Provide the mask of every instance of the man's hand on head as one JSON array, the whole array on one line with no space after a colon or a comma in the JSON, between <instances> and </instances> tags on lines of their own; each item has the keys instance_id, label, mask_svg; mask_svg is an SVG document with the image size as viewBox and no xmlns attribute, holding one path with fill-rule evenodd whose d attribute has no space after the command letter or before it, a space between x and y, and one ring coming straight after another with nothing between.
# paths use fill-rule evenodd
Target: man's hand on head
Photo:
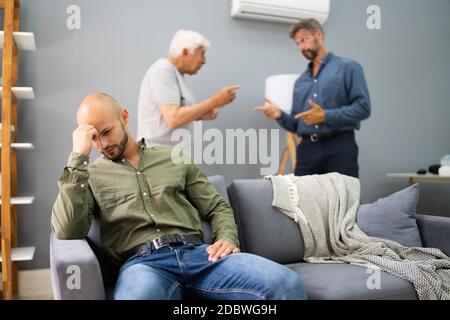
<instances>
[{"instance_id":1,"label":"man's hand on head","mask_svg":"<svg viewBox=\"0 0 450 320\"><path fill-rule=\"evenodd\" d=\"M89 156L91 151L92 146L92 142L95 136L98 136L98 133L94 126L88 124L84 124L77 127L73 134L73 151L84 155Z\"/></svg>"},{"instance_id":2,"label":"man's hand on head","mask_svg":"<svg viewBox=\"0 0 450 320\"><path fill-rule=\"evenodd\" d=\"M222 258L233 253L239 253L240 251L234 244L228 241L224 240L219 240L214 243L215 244L209 245L206 249L206 251L209 255L208 259L210 262L214 262L221 258Z\"/></svg>"}]
</instances>

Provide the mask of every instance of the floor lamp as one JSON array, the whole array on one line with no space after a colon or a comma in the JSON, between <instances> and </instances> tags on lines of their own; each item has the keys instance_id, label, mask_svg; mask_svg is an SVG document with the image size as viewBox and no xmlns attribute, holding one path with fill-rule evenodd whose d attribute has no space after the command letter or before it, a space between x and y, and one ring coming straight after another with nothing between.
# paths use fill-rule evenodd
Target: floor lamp
<instances>
[{"instance_id":1,"label":"floor lamp","mask_svg":"<svg viewBox=\"0 0 450 320\"><path fill-rule=\"evenodd\" d=\"M280 165L278 170L277 175L282 175L285 169L288 159L289 157L291 164L292 168L295 169L296 165L297 158L296 154L297 146L301 143L301 139L298 135L294 133L288 132L287 135L286 140L286 145L283 150Z\"/></svg>"},{"instance_id":2,"label":"floor lamp","mask_svg":"<svg viewBox=\"0 0 450 320\"><path fill-rule=\"evenodd\" d=\"M293 93L295 81L299 78L299 74L283 74L281 75L275 75L267 78L265 85L265 96L279 106L286 113L290 114L292 106ZM294 170L297 158L296 153L297 146L301 143L301 138L295 133L288 132L286 138L286 143L282 153L280 164L277 174L280 175L284 173L288 159L290 158L291 165Z\"/></svg>"}]
</instances>

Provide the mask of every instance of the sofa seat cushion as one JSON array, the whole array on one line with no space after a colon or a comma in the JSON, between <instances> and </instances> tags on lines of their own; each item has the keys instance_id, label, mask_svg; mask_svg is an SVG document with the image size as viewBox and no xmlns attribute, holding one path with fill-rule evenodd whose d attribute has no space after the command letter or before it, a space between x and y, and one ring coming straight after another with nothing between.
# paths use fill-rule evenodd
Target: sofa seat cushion
<instances>
[{"instance_id":1,"label":"sofa seat cushion","mask_svg":"<svg viewBox=\"0 0 450 320\"><path fill-rule=\"evenodd\" d=\"M415 290L413 284L409 282L384 272L380 272L379 288L369 289L367 284L374 284L372 280L375 275L372 271L369 273L367 269L363 267L346 264L315 264L303 263L289 264L287 266L297 272L303 280L308 295L308 299L313 300L417 300L418 298Z\"/></svg>"}]
</instances>

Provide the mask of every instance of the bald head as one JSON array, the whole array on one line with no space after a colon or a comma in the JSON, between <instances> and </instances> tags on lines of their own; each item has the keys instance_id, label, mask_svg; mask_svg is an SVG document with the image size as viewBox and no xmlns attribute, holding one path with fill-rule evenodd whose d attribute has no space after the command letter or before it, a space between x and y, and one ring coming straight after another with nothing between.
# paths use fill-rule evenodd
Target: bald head
<instances>
[{"instance_id":1,"label":"bald head","mask_svg":"<svg viewBox=\"0 0 450 320\"><path fill-rule=\"evenodd\" d=\"M103 93L94 93L87 96L81 103L77 112L77 121L79 125L87 123L93 124L103 119L103 120L115 118L116 119L121 119L123 110L117 102L113 97L107 94Z\"/></svg>"}]
</instances>

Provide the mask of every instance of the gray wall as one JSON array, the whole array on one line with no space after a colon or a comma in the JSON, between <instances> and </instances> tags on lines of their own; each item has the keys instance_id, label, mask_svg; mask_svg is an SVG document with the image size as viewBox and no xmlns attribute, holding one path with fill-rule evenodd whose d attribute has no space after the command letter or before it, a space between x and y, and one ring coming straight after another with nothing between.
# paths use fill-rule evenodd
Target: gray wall
<instances>
[{"instance_id":1,"label":"gray wall","mask_svg":"<svg viewBox=\"0 0 450 320\"><path fill-rule=\"evenodd\" d=\"M229 16L230 0L136 0L130 1L108 0L22 0L22 30L36 32L38 51L29 53L21 52L20 84L34 86L37 97L35 101L19 103L19 126L18 141L35 143L36 151L21 151L18 155L19 195L36 195L36 203L19 208L19 236L21 245L37 245L34 262L20 264L22 268L41 268L49 266L48 246L50 210L57 193L57 180L71 149L71 134L75 127L75 112L82 97L94 90L112 93L131 113L131 130L135 133L138 90L142 76L153 61L166 54L171 37L179 28L192 28L202 33L214 43L207 55L209 63L198 75L188 80L198 99L203 99L219 88L234 83L242 84L237 101L223 111L216 122L205 124L203 128L277 128L276 124L251 111L252 107L262 102L265 78L272 74L303 72L306 62L287 35L288 25L233 19ZM448 86L450 82L450 47L448 34L450 30L450 2L446 0L423 1L419 0L334 0L326 30L328 47L338 54L356 59L364 66L373 103L373 116L365 122L357 136L360 147L362 202L370 202L405 186L407 181L386 178L386 172L413 171L437 162L445 154L450 152L450 108L448 102ZM424 185L421 191L419 211L450 215L449 187ZM260 178L258 165L202 166L208 174L222 174L230 181L239 178ZM76 3L82 8L82 30L70 32L66 27L66 7ZM369 31L366 27L366 8L372 4L379 4L382 10L382 31Z\"/></svg>"}]
</instances>

